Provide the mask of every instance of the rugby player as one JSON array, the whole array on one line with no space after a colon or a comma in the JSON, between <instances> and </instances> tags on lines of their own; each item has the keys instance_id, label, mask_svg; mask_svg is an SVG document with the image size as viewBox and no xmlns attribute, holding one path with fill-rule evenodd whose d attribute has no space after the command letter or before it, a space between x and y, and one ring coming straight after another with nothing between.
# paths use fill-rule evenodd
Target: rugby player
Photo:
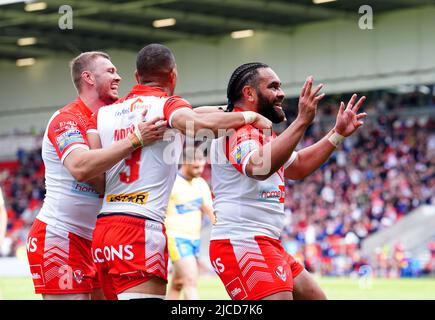
<instances>
[{"instance_id":1,"label":"rugby player","mask_svg":"<svg viewBox=\"0 0 435 320\"><path fill-rule=\"evenodd\" d=\"M104 178L103 173L113 165L130 154L134 149L132 142L138 140L138 134L145 145L162 138L165 128L165 124L158 128L153 122L162 121L159 117L150 122L138 124L139 130L105 150L89 150L88 141L86 137L89 120L93 112L97 111L99 107L112 103L118 99L118 88L121 78L107 54L102 52L85 52L73 59L70 64L72 79L78 93L78 99L54 113L49 121L43 138L42 153L45 169L46 194L43 205L32 226L27 239L27 254L36 294L42 294L43 299L89 299L92 292L94 298L102 297L95 274L96 270L91 254L91 240L96 218L102 203L100 194L104 189Z\"/></svg>"},{"instance_id":2,"label":"rugby player","mask_svg":"<svg viewBox=\"0 0 435 320\"><path fill-rule=\"evenodd\" d=\"M367 114L357 112L366 97L362 97L355 105L357 96L353 95L346 107L341 103L334 127L326 136L316 143L297 152L293 151L307 128L314 120L318 103L325 94L319 94L322 84L312 90L313 78L308 77L299 96L298 114L293 123L278 136L258 130L249 125L240 128L231 136L213 140L211 145L212 189L215 196L214 205L217 222L212 228L209 252L212 265L222 281L231 299L239 300L274 299L280 300L295 299L325 299L326 296L308 272L293 257L286 253L280 241L281 232L284 226L285 179L303 179L322 165L345 137L349 136L363 124L362 120ZM249 110L258 112L275 123L283 121L285 116L281 106L284 96L281 86L281 81L272 69L263 63L250 63L239 66L233 73L227 87L228 108L233 114Z\"/></svg>"},{"instance_id":3,"label":"rugby player","mask_svg":"<svg viewBox=\"0 0 435 320\"><path fill-rule=\"evenodd\" d=\"M210 189L207 183L201 176L204 170L206 162L205 156L193 148L185 148L184 151L183 163L177 175L169 200L165 224L168 240L168 246L169 256L172 262L172 277L167 296L167 299L174 300L178 300L183 290L185 300L198 300L199 298L197 287L197 282L199 275L200 236L201 232L202 215L206 215L211 222L215 223L215 218L212 205L212 198Z\"/></svg>"},{"instance_id":4,"label":"rugby player","mask_svg":"<svg viewBox=\"0 0 435 320\"><path fill-rule=\"evenodd\" d=\"M165 298L166 293L168 253L164 221L169 198L176 176L183 145L184 133L192 134L202 129L211 129L211 134L217 134L219 129L238 128L246 124L265 129L271 128L271 121L252 111L237 113L214 112L196 113L187 101L174 94L177 78L177 70L174 56L168 48L159 44L150 44L141 49L137 56L135 76L137 83L129 94L113 105L100 108L95 116L96 125L103 149L108 147L125 134L134 130L134 120L144 110L148 110L147 117L159 116L163 118L173 130L170 136L145 148L138 146L129 159L122 161L106 172L106 188L102 208L98 217L92 243L93 255L106 296L116 295L118 299Z\"/></svg>"}]
</instances>

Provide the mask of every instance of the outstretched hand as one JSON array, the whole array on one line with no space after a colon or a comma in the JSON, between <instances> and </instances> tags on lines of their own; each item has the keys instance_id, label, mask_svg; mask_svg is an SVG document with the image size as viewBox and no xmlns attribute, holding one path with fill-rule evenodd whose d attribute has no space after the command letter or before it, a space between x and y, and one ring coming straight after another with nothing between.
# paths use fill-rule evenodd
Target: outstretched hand
<instances>
[{"instance_id":1,"label":"outstretched hand","mask_svg":"<svg viewBox=\"0 0 435 320\"><path fill-rule=\"evenodd\" d=\"M363 96L355 103L357 98L357 94L353 94L346 107L345 106L344 102L341 102L337 116L335 125L334 130L339 134L346 137L354 133L359 127L363 125L363 120L367 115L367 113L357 113L359 109L367 97Z\"/></svg>"},{"instance_id":2,"label":"outstretched hand","mask_svg":"<svg viewBox=\"0 0 435 320\"><path fill-rule=\"evenodd\" d=\"M314 119L316 114L317 108L319 102L325 95L324 93L318 94L321 89L322 89L323 85L322 83L318 85L314 90L312 90L313 80L314 82L313 76L309 76L306 80L302 89L299 97L298 108L298 118L302 120L305 123L309 125Z\"/></svg>"}]
</instances>

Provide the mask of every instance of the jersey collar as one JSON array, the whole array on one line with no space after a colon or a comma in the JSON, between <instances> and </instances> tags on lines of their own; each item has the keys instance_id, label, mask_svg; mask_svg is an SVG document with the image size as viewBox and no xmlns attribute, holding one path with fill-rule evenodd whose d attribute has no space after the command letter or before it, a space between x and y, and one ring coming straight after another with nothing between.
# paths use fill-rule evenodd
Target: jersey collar
<instances>
[{"instance_id":1,"label":"jersey collar","mask_svg":"<svg viewBox=\"0 0 435 320\"><path fill-rule=\"evenodd\" d=\"M82 113L89 117L91 116L93 112L90 109L81 99L82 98L78 97L77 98L75 102L78 107Z\"/></svg>"},{"instance_id":2,"label":"jersey collar","mask_svg":"<svg viewBox=\"0 0 435 320\"><path fill-rule=\"evenodd\" d=\"M159 88L148 86L138 84L138 85L133 86L133 87L128 96L139 95L155 96L160 97L164 97L168 96L166 92Z\"/></svg>"},{"instance_id":3,"label":"jersey collar","mask_svg":"<svg viewBox=\"0 0 435 320\"><path fill-rule=\"evenodd\" d=\"M242 108L235 106L234 107L233 112L243 112L244 110Z\"/></svg>"}]
</instances>

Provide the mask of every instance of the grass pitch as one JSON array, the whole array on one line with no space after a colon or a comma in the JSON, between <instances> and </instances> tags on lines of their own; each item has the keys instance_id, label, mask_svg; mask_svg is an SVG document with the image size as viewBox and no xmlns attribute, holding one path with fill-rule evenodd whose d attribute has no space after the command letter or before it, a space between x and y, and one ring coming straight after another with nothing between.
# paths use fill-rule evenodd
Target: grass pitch
<instances>
[{"instance_id":1,"label":"grass pitch","mask_svg":"<svg viewBox=\"0 0 435 320\"><path fill-rule=\"evenodd\" d=\"M435 278L405 279L374 279L370 282L349 278L318 278L320 285L325 291L329 299L336 300L348 299L353 300L367 300L371 299L375 300L379 299L394 300L423 299L435 300ZM32 282L30 277L21 277L17 278L0 278L0 300L18 300L41 299L40 295L34 294ZM218 278L214 276L201 276L199 283L199 293L201 299L214 300L228 300L229 298L223 286Z\"/></svg>"}]
</instances>

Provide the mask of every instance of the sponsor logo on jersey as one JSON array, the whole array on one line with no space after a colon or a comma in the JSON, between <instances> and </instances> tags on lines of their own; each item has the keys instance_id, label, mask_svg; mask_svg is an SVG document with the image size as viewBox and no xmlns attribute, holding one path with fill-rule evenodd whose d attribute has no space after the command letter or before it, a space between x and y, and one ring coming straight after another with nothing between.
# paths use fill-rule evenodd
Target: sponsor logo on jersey
<instances>
[{"instance_id":1,"label":"sponsor logo on jersey","mask_svg":"<svg viewBox=\"0 0 435 320\"><path fill-rule=\"evenodd\" d=\"M59 127L67 128L76 127L77 127L78 123L72 120L67 120L69 121L60 121L59 123Z\"/></svg>"},{"instance_id":2,"label":"sponsor logo on jersey","mask_svg":"<svg viewBox=\"0 0 435 320\"><path fill-rule=\"evenodd\" d=\"M35 280L41 279L41 275L39 273L35 272L36 273L32 273L32 279Z\"/></svg>"},{"instance_id":3,"label":"sponsor logo on jersey","mask_svg":"<svg viewBox=\"0 0 435 320\"><path fill-rule=\"evenodd\" d=\"M130 113L130 109L129 108L125 108L119 111L115 112L115 117L122 116L126 115Z\"/></svg>"},{"instance_id":4,"label":"sponsor logo on jersey","mask_svg":"<svg viewBox=\"0 0 435 320\"><path fill-rule=\"evenodd\" d=\"M145 205L147 201L149 193L147 192L137 192L139 193L118 194L110 194L106 196L106 201L109 202L128 202L137 204L141 205Z\"/></svg>"},{"instance_id":5,"label":"sponsor logo on jersey","mask_svg":"<svg viewBox=\"0 0 435 320\"><path fill-rule=\"evenodd\" d=\"M231 291L231 296L234 297L238 295L238 294L242 292L241 288L236 287L236 288Z\"/></svg>"},{"instance_id":6,"label":"sponsor logo on jersey","mask_svg":"<svg viewBox=\"0 0 435 320\"><path fill-rule=\"evenodd\" d=\"M43 273L42 266L38 264L39 265L30 265L30 270L33 281L35 287L41 287L45 286L45 283Z\"/></svg>"},{"instance_id":7,"label":"sponsor logo on jersey","mask_svg":"<svg viewBox=\"0 0 435 320\"><path fill-rule=\"evenodd\" d=\"M139 98L137 98L132 104L131 102L130 108L130 112L134 112L136 110L140 110L148 108L150 108L150 105L145 104L143 100Z\"/></svg>"},{"instance_id":8,"label":"sponsor logo on jersey","mask_svg":"<svg viewBox=\"0 0 435 320\"><path fill-rule=\"evenodd\" d=\"M85 196L96 198L99 198L100 195L99 194L93 187L88 184L84 183L80 183L76 181L74 181L72 185L71 191L77 194L79 194Z\"/></svg>"},{"instance_id":9,"label":"sponsor logo on jersey","mask_svg":"<svg viewBox=\"0 0 435 320\"><path fill-rule=\"evenodd\" d=\"M286 281L287 277L286 273L283 267L283 266L280 265L275 268L275 274L284 282Z\"/></svg>"},{"instance_id":10,"label":"sponsor logo on jersey","mask_svg":"<svg viewBox=\"0 0 435 320\"><path fill-rule=\"evenodd\" d=\"M95 263L102 263L106 261L113 261L117 259L129 261L134 258L133 245L125 245L125 246L121 244L117 247L113 246L105 246L102 248L97 248L91 250L92 255Z\"/></svg>"},{"instance_id":11,"label":"sponsor logo on jersey","mask_svg":"<svg viewBox=\"0 0 435 320\"><path fill-rule=\"evenodd\" d=\"M74 143L84 143L84 139L81 133L78 129L74 128L70 128L57 136L56 138L56 142L59 149L61 153L70 145Z\"/></svg>"},{"instance_id":12,"label":"sponsor logo on jersey","mask_svg":"<svg viewBox=\"0 0 435 320\"><path fill-rule=\"evenodd\" d=\"M233 299L242 300L248 297L245 289L239 277L237 277L231 281L226 285L226 289Z\"/></svg>"},{"instance_id":13,"label":"sponsor logo on jersey","mask_svg":"<svg viewBox=\"0 0 435 320\"><path fill-rule=\"evenodd\" d=\"M244 141L237 145L237 146L233 152L233 156L237 163L238 164L240 164L246 155L251 151L257 149L257 144L255 140L246 140L248 141Z\"/></svg>"},{"instance_id":14,"label":"sponsor logo on jersey","mask_svg":"<svg viewBox=\"0 0 435 320\"><path fill-rule=\"evenodd\" d=\"M270 188L263 188L263 189L259 191L259 195L258 196L260 201L273 202L275 202L284 203L285 197L285 186L283 185L279 185L279 190L275 190L277 189L272 187Z\"/></svg>"},{"instance_id":15,"label":"sponsor logo on jersey","mask_svg":"<svg viewBox=\"0 0 435 320\"><path fill-rule=\"evenodd\" d=\"M55 125L54 125L53 129L55 133L62 132L66 130L68 130L72 128L77 128L78 125L77 122L73 121L74 120L70 120L68 121L61 121Z\"/></svg>"},{"instance_id":16,"label":"sponsor logo on jersey","mask_svg":"<svg viewBox=\"0 0 435 320\"><path fill-rule=\"evenodd\" d=\"M183 204L175 205L176 209L178 214L185 214L191 212L200 210L200 208L203 202L203 198L199 198L195 199Z\"/></svg>"}]
</instances>

